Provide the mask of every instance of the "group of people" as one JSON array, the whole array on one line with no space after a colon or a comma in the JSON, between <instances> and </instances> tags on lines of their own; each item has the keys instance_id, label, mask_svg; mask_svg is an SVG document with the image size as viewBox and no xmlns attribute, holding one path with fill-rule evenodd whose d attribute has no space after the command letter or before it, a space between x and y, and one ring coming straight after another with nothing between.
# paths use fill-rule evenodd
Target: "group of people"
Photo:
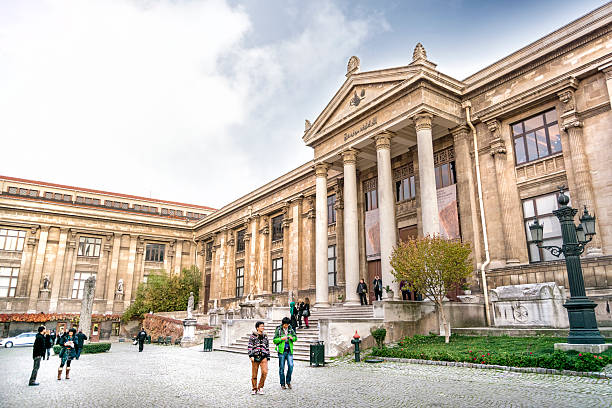
<instances>
[{"instance_id":1,"label":"group of people","mask_svg":"<svg viewBox=\"0 0 612 408\"><path fill-rule=\"evenodd\" d=\"M412 289L410 284L408 281L402 280L400 283L400 290L402 294L402 300L422 300L422 296L418 293ZM359 296L361 305L368 305L368 289L364 279L360 279L360 281L357 287L357 293ZM373 286L374 290L375 300L382 300L382 290L383 292L382 280L379 276L375 276L373 282Z\"/></svg>"},{"instance_id":2,"label":"group of people","mask_svg":"<svg viewBox=\"0 0 612 408\"><path fill-rule=\"evenodd\" d=\"M40 384L36 380L38 371L40 367L40 361L46 358L48 361L50 357L50 351L54 344L60 345L61 348L59 353L60 363L57 380L61 380L64 367L66 367L65 375L65 379L69 379L71 361L80 357L87 336L79 329L77 334L76 328L71 328L68 332L64 332L63 326L57 335L47 330L45 326L40 326L36 335L33 348L33 369L29 381L29 386L36 386Z\"/></svg>"},{"instance_id":3,"label":"group of people","mask_svg":"<svg viewBox=\"0 0 612 408\"><path fill-rule=\"evenodd\" d=\"M294 331L303 327L302 318L306 329L310 328L309 327L310 305L310 301L308 297L306 297L303 302L298 299L297 303L293 301L290 304L290 323Z\"/></svg>"}]
</instances>

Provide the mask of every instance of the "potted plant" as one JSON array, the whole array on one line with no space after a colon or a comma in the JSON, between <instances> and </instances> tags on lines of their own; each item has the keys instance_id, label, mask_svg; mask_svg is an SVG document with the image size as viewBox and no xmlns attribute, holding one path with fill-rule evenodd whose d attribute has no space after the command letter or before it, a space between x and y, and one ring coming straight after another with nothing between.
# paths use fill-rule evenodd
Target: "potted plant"
<instances>
[{"instance_id":1,"label":"potted plant","mask_svg":"<svg viewBox=\"0 0 612 408\"><path fill-rule=\"evenodd\" d=\"M384 288L387 294L387 298L389 299L393 299L394 297L394 292L390 287L389 285L388 285L384 287Z\"/></svg>"},{"instance_id":2,"label":"potted plant","mask_svg":"<svg viewBox=\"0 0 612 408\"><path fill-rule=\"evenodd\" d=\"M461 287L462 290L465 295L471 295L471 292L470 285L466 282L462 284Z\"/></svg>"}]
</instances>

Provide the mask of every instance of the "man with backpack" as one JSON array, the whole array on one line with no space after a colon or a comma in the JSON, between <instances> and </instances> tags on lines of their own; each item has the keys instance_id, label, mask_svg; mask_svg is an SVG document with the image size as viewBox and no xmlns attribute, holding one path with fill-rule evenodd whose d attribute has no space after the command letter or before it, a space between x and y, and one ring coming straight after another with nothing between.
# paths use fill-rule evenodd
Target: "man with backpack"
<instances>
[{"instance_id":1,"label":"man with backpack","mask_svg":"<svg viewBox=\"0 0 612 408\"><path fill-rule=\"evenodd\" d=\"M281 387L283 390L288 388L291 389L291 380L294 363L293 362L293 345L296 340L297 342L297 336L294 330L290 325L291 321L288 317L284 317L281 324L276 328L273 341L276 346L276 351L278 352L279 362L279 374ZM288 368L285 377L285 363L287 364Z\"/></svg>"}]
</instances>

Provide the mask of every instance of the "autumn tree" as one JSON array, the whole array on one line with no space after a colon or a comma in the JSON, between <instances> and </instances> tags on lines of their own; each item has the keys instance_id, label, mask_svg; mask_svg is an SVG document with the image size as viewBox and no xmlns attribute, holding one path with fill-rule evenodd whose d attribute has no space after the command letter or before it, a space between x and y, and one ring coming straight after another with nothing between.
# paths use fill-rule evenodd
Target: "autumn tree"
<instances>
[{"instance_id":1,"label":"autumn tree","mask_svg":"<svg viewBox=\"0 0 612 408\"><path fill-rule=\"evenodd\" d=\"M158 271L149 275L146 283L141 283L138 288L135 300L123 314L122 320L127 321L134 317L140 318L146 313L151 311L156 312L165 312L182 310L186 310L190 292L194 293L194 303L197 304L198 300L199 291L201 284L201 275L196 265L189 268L183 268L179 275L169 275L163 270Z\"/></svg>"},{"instance_id":2,"label":"autumn tree","mask_svg":"<svg viewBox=\"0 0 612 408\"><path fill-rule=\"evenodd\" d=\"M445 342L449 343L450 325L444 312L443 301L448 291L457 288L472 272L472 266L469 259L471 251L469 243L463 243L459 241L445 239L439 236L411 239L400 243L393 251L391 257L391 264L394 269L393 273L397 281L405 280L418 292L433 302L439 317L443 325L445 333Z\"/></svg>"}]
</instances>

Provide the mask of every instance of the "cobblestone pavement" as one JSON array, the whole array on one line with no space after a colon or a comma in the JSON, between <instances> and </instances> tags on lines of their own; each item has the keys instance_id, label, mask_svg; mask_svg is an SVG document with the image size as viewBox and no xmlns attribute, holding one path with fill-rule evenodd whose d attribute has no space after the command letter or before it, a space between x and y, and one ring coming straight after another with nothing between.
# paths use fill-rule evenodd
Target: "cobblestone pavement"
<instances>
[{"instance_id":1,"label":"cobblestone pavement","mask_svg":"<svg viewBox=\"0 0 612 408\"><path fill-rule=\"evenodd\" d=\"M72 363L71 380L56 381L59 359L55 356L49 361L42 361L38 376L39 387L27 387L32 364L31 348L0 349L0 407L44 406L49 407L70 406L89 407L195 407L245 407L259 405L263 407L412 407L612 407L612 381L580 377L572 377L399 363L359 364L347 361L334 363L326 367L314 368L303 362L296 362L292 390L280 390L278 376L278 360L272 358L265 395L250 395L250 364L246 356L222 352L204 353L195 348L183 349L168 346L146 345L143 353L138 353L135 345L122 343L113 345L111 351L104 354L82 355L80 360Z\"/></svg>"}]
</instances>

